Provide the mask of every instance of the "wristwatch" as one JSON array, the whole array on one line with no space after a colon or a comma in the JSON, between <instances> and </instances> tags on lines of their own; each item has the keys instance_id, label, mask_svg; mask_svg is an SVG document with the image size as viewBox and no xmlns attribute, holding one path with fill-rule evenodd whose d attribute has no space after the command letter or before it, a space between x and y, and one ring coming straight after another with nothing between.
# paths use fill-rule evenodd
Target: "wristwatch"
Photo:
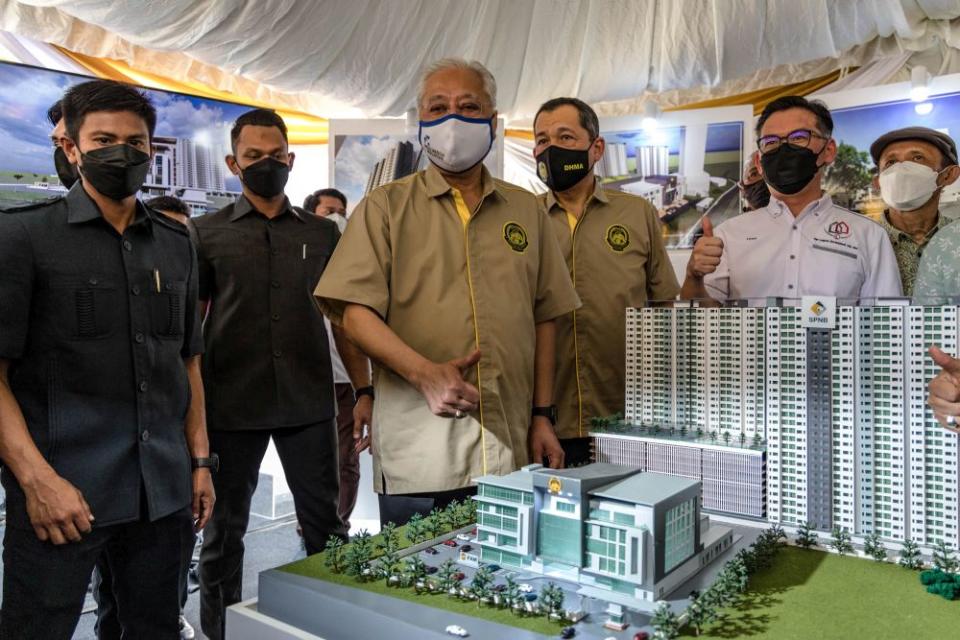
<instances>
[{"instance_id":1,"label":"wristwatch","mask_svg":"<svg viewBox=\"0 0 960 640\"><path fill-rule=\"evenodd\" d=\"M367 386L361 387L355 390L354 394L355 396L355 402L359 401L360 397L365 396L369 396L372 400L374 397L374 388L371 384Z\"/></svg>"},{"instance_id":2,"label":"wristwatch","mask_svg":"<svg viewBox=\"0 0 960 640\"><path fill-rule=\"evenodd\" d=\"M215 453L211 453L208 457L192 458L192 469L194 470L202 468L209 468L213 472L218 472L220 463L219 456Z\"/></svg>"},{"instance_id":3,"label":"wristwatch","mask_svg":"<svg viewBox=\"0 0 960 640\"><path fill-rule=\"evenodd\" d=\"M532 417L542 416L547 418L554 427L558 420L558 410L556 405L545 406L533 407L532 412Z\"/></svg>"}]
</instances>

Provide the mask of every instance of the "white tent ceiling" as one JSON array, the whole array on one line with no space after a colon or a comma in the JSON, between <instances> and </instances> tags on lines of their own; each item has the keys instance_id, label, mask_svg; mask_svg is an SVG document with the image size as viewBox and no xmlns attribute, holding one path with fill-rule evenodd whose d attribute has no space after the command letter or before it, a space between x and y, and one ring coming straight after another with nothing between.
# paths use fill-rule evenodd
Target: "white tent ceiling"
<instances>
[{"instance_id":1,"label":"white tent ceiling","mask_svg":"<svg viewBox=\"0 0 960 640\"><path fill-rule=\"evenodd\" d=\"M142 69L174 77L189 77L230 91L230 75L257 81L280 102L322 115L400 115L413 104L418 71L427 63L443 56L460 56L483 61L498 78L500 111L513 118L528 116L546 97L575 94L611 114L635 109L636 101L649 92L662 94L668 104L802 80L845 66L862 64L883 57L940 46L955 50L960 42L959 0L393 0L0 0L0 28L95 56L120 59Z\"/></svg>"}]
</instances>

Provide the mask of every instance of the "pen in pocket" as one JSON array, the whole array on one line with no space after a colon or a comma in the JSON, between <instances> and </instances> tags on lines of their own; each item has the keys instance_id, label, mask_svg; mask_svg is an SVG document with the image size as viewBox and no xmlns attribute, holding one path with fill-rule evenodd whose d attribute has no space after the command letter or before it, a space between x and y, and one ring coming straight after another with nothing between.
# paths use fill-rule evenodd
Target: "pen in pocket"
<instances>
[{"instance_id":1,"label":"pen in pocket","mask_svg":"<svg viewBox=\"0 0 960 640\"><path fill-rule=\"evenodd\" d=\"M304 244L302 246L302 259L305 260L306 258L306 250L307 246L308 245Z\"/></svg>"},{"instance_id":2,"label":"pen in pocket","mask_svg":"<svg viewBox=\"0 0 960 640\"><path fill-rule=\"evenodd\" d=\"M153 271L154 279L157 293L161 293L161 284L159 270L155 268Z\"/></svg>"}]
</instances>

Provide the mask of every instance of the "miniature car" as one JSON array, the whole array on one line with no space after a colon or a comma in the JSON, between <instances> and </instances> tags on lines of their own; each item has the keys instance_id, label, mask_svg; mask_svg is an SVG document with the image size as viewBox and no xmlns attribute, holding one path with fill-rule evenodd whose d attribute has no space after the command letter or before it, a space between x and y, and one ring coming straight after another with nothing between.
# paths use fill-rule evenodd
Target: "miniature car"
<instances>
[{"instance_id":1,"label":"miniature car","mask_svg":"<svg viewBox=\"0 0 960 640\"><path fill-rule=\"evenodd\" d=\"M466 637L470 634L463 628L458 625L448 625L445 630L446 634L461 637Z\"/></svg>"},{"instance_id":2,"label":"miniature car","mask_svg":"<svg viewBox=\"0 0 960 640\"><path fill-rule=\"evenodd\" d=\"M488 570L493 573L499 571L501 568L501 566L497 564L491 564L487 565Z\"/></svg>"},{"instance_id":3,"label":"miniature car","mask_svg":"<svg viewBox=\"0 0 960 640\"><path fill-rule=\"evenodd\" d=\"M531 593L533 590L533 586L527 583L523 583L518 586L521 593Z\"/></svg>"},{"instance_id":4,"label":"miniature car","mask_svg":"<svg viewBox=\"0 0 960 640\"><path fill-rule=\"evenodd\" d=\"M457 572L452 575L454 580L460 581L464 579L466 575L462 572Z\"/></svg>"},{"instance_id":5,"label":"miniature car","mask_svg":"<svg viewBox=\"0 0 960 640\"><path fill-rule=\"evenodd\" d=\"M506 585L504 584L497 584L492 587L493 592L501 593L506 590Z\"/></svg>"},{"instance_id":6,"label":"miniature car","mask_svg":"<svg viewBox=\"0 0 960 640\"><path fill-rule=\"evenodd\" d=\"M649 640L649 635L647 632L643 631L638 631L640 632L635 633L633 637L633 640Z\"/></svg>"},{"instance_id":7,"label":"miniature car","mask_svg":"<svg viewBox=\"0 0 960 640\"><path fill-rule=\"evenodd\" d=\"M451 540L447 540L442 543L444 546L453 547L457 547L458 545L455 540L449 539Z\"/></svg>"},{"instance_id":8,"label":"miniature car","mask_svg":"<svg viewBox=\"0 0 960 640\"><path fill-rule=\"evenodd\" d=\"M465 544L461 546L461 551L466 552L470 552L473 548L470 544Z\"/></svg>"},{"instance_id":9,"label":"miniature car","mask_svg":"<svg viewBox=\"0 0 960 640\"><path fill-rule=\"evenodd\" d=\"M560 635L561 638L568 639L572 638L576 635L576 631L574 627L569 626L562 629L561 628Z\"/></svg>"},{"instance_id":10,"label":"miniature car","mask_svg":"<svg viewBox=\"0 0 960 640\"><path fill-rule=\"evenodd\" d=\"M461 534L457 534L456 538L459 540L465 541L469 541L472 537L468 534L464 533L459 533Z\"/></svg>"},{"instance_id":11,"label":"miniature car","mask_svg":"<svg viewBox=\"0 0 960 640\"><path fill-rule=\"evenodd\" d=\"M438 568L435 566L431 566L429 565L425 567L425 573L430 574L434 574L438 572Z\"/></svg>"},{"instance_id":12,"label":"miniature car","mask_svg":"<svg viewBox=\"0 0 960 640\"><path fill-rule=\"evenodd\" d=\"M524 595L524 599L529 602L534 602L537 598L537 594L535 593L527 593Z\"/></svg>"},{"instance_id":13,"label":"miniature car","mask_svg":"<svg viewBox=\"0 0 960 640\"><path fill-rule=\"evenodd\" d=\"M424 551L426 553L432 555L436 555L439 553L436 548L431 547L427 547Z\"/></svg>"}]
</instances>

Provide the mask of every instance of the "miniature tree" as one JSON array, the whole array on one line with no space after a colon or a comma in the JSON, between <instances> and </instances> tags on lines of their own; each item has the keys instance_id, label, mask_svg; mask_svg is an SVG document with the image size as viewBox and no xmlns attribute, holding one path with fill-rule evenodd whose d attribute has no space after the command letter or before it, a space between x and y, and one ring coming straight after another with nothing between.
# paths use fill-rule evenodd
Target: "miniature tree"
<instances>
[{"instance_id":1,"label":"miniature tree","mask_svg":"<svg viewBox=\"0 0 960 640\"><path fill-rule=\"evenodd\" d=\"M363 580L370 574L370 565L373 552L373 546L369 532L365 529L361 529L351 540L351 544L347 548L344 558L344 562L347 574Z\"/></svg>"},{"instance_id":2,"label":"miniature tree","mask_svg":"<svg viewBox=\"0 0 960 640\"><path fill-rule=\"evenodd\" d=\"M473 579L469 588L469 592L472 597L476 598L478 607L485 600L491 597L492 574L487 566L483 566L475 572Z\"/></svg>"},{"instance_id":3,"label":"miniature tree","mask_svg":"<svg viewBox=\"0 0 960 640\"><path fill-rule=\"evenodd\" d=\"M458 581L454 577L458 570L453 560L448 558L440 566L437 574L438 584L443 591L449 594L452 592Z\"/></svg>"},{"instance_id":4,"label":"miniature tree","mask_svg":"<svg viewBox=\"0 0 960 640\"><path fill-rule=\"evenodd\" d=\"M878 562L885 562L887 558L887 550L881 542L878 533L874 532L864 537L864 553Z\"/></svg>"},{"instance_id":5,"label":"miniature tree","mask_svg":"<svg viewBox=\"0 0 960 640\"><path fill-rule=\"evenodd\" d=\"M752 446L755 448L759 448L761 447L763 442L761 437L759 433L755 432L752 442Z\"/></svg>"},{"instance_id":6,"label":"miniature tree","mask_svg":"<svg viewBox=\"0 0 960 640\"><path fill-rule=\"evenodd\" d=\"M716 442L717 438L717 433L715 430L711 430L709 434L710 441L712 442Z\"/></svg>"},{"instance_id":7,"label":"miniature tree","mask_svg":"<svg viewBox=\"0 0 960 640\"><path fill-rule=\"evenodd\" d=\"M741 431L739 437L739 443L742 448L745 444L747 438L746 433Z\"/></svg>"},{"instance_id":8,"label":"miniature tree","mask_svg":"<svg viewBox=\"0 0 960 640\"><path fill-rule=\"evenodd\" d=\"M696 431L696 435L697 439L699 439L703 437L704 433L703 429L699 426Z\"/></svg>"},{"instance_id":9,"label":"miniature tree","mask_svg":"<svg viewBox=\"0 0 960 640\"><path fill-rule=\"evenodd\" d=\"M324 565L335 573L339 573L344 569L343 557L344 541L340 536L332 535L327 540L325 547Z\"/></svg>"},{"instance_id":10,"label":"miniature tree","mask_svg":"<svg viewBox=\"0 0 960 640\"><path fill-rule=\"evenodd\" d=\"M685 439L687 437L688 433L688 429L686 425L685 424L681 426L680 431L680 436Z\"/></svg>"},{"instance_id":11,"label":"miniature tree","mask_svg":"<svg viewBox=\"0 0 960 640\"><path fill-rule=\"evenodd\" d=\"M767 530L774 543L778 547L783 546L787 541L787 537L785 531L779 524L775 524L768 529Z\"/></svg>"},{"instance_id":12,"label":"miniature tree","mask_svg":"<svg viewBox=\"0 0 960 640\"><path fill-rule=\"evenodd\" d=\"M655 610L650 622L655 631L654 638L661 638L664 640L671 640L679 635L679 623L677 615L672 611L666 602L661 602Z\"/></svg>"},{"instance_id":13,"label":"miniature tree","mask_svg":"<svg viewBox=\"0 0 960 640\"><path fill-rule=\"evenodd\" d=\"M934 548L932 560L934 567L947 574L953 574L957 572L958 566L958 562L954 554L954 551L947 546L944 540L940 539L937 543Z\"/></svg>"},{"instance_id":14,"label":"miniature tree","mask_svg":"<svg viewBox=\"0 0 960 640\"><path fill-rule=\"evenodd\" d=\"M424 520L424 530L429 539L431 538L435 538L442 533L442 523L439 509L434 508Z\"/></svg>"},{"instance_id":15,"label":"miniature tree","mask_svg":"<svg viewBox=\"0 0 960 640\"><path fill-rule=\"evenodd\" d=\"M518 608L522 610L523 596L516 581L512 575L508 575L505 579L505 588L502 593L502 600L507 606L516 611Z\"/></svg>"},{"instance_id":16,"label":"miniature tree","mask_svg":"<svg viewBox=\"0 0 960 640\"><path fill-rule=\"evenodd\" d=\"M416 512L410 517L406 525L406 533L407 537L413 544L417 544L425 539L425 522L423 517L420 513Z\"/></svg>"},{"instance_id":17,"label":"miniature tree","mask_svg":"<svg viewBox=\"0 0 960 640\"><path fill-rule=\"evenodd\" d=\"M540 599L541 604L548 617L559 617L562 613L563 609L564 595L562 588L550 582L541 590Z\"/></svg>"},{"instance_id":18,"label":"miniature tree","mask_svg":"<svg viewBox=\"0 0 960 640\"><path fill-rule=\"evenodd\" d=\"M900 557L898 563L899 565L912 570L917 570L921 569L923 565L919 548L915 542L908 538L904 542L900 553Z\"/></svg>"},{"instance_id":19,"label":"miniature tree","mask_svg":"<svg viewBox=\"0 0 960 640\"><path fill-rule=\"evenodd\" d=\"M829 545L841 556L855 551L850 539L850 534L843 528L839 526L834 526L831 533L832 537Z\"/></svg>"},{"instance_id":20,"label":"miniature tree","mask_svg":"<svg viewBox=\"0 0 960 640\"><path fill-rule=\"evenodd\" d=\"M732 437L729 431L727 430L728 431L724 431L723 436L724 443L725 445L729 445Z\"/></svg>"},{"instance_id":21,"label":"miniature tree","mask_svg":"<svg viewBox=\"0 0 960 640\"><path fill-rule=\"evenodd\" d=\"M694 628L695 635L699 637L704 626L716 620L718 611L709 598L699 594L695 596L691 596L692 600L687 610L687 618L688 624Z\"/></svg>"},{"instance_id":22,"label":"miniature tree","mask_svg":"<svg viewBox=\"0 0 960 640\"><path fill-rule=\"evenodd\" d=\"M812 524L808 521L804 521L799 528L795 540L795 544L800 547L807 549L811 547L817 546L818 542L817 534L812 529Z\"/></svg>"}]
</instances>

